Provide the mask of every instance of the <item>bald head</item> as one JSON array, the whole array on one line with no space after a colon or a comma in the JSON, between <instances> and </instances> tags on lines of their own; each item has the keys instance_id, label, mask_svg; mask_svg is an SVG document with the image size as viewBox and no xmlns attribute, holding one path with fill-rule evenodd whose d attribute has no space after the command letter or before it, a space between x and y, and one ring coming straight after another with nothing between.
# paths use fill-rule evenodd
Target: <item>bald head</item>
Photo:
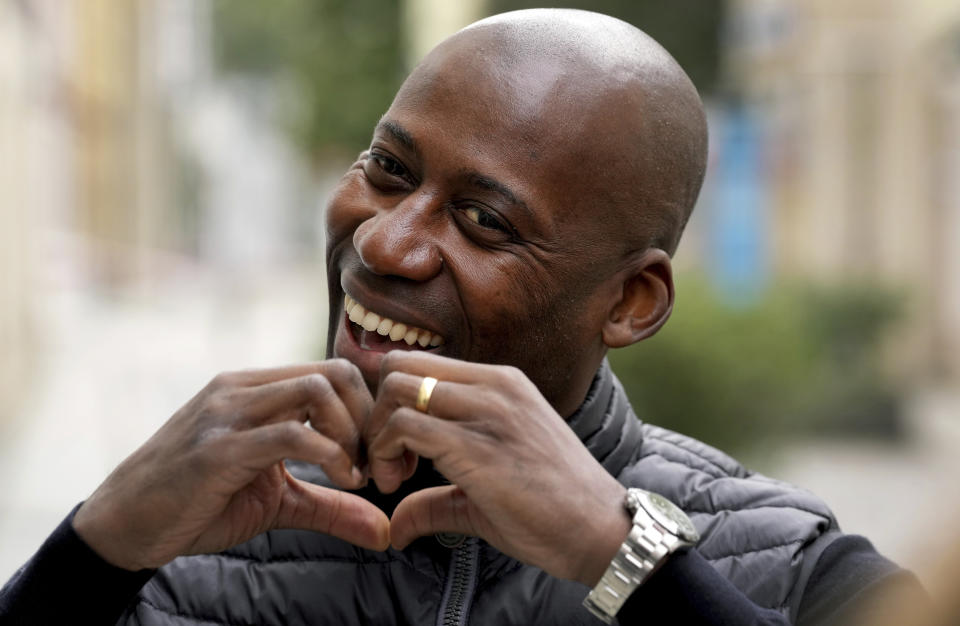
<instances>
[{"instance_id":1,"label":"bald head","mask_svg":"<svg viewBox=\"0 0 960 626\"><path fill-rule=\"evenodd\" d=\"M498 110L488 126L500 127L526 145L526 154L516 154L518 168L527 159L555 159L559 167L570 167L564 176L577 183L576 208L603 217L627 249L660 248L672 254L699 192L705 169L707 140L705 116L700 98L686 74L666 51L642 31L618 19L586 11L555 9L537 9L505 13L476 22L442 42L421 62L398 93L397 100L416 100L428 92L444 91L451 99L471 91L479 114L485 114L494 100L508 103L509 116ZM558 158L557 151L566 151L566 158Z\"/></svg>"},{"instance_id":2,"label":"bald head","mask_svg":"<svg viewBox=\"0 0 960 626\"><path fill-rule=\"evenodd\" d=\"M586 12L538 10L510 13L476 23L437 46L409 76L374 130L370 145L344 177L329 201L327 213L327 254L332 320L345 320L344 295L441 337L440 354L467 361L511 365L523 371L562 416L579 407L607 350L636 343L655 333L669 317L674 297L670 257L701 183L706 140L702 105L691 83L669 55L643 33L618 20ZM372 390L379 382L379 336L356 324L330 322L334 353L358 362Z\"/></svg>"}]
</instances>

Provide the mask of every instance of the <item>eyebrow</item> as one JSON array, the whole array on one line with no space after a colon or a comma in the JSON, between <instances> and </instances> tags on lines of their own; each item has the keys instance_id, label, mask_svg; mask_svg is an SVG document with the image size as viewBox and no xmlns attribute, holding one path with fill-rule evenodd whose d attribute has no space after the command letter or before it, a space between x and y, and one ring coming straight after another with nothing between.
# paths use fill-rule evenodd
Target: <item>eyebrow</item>
<instances>
[{"instance_id":1,"label":"eyebrow","mask_svg":"<svg viewBox=\"0 0 960 626\"><path fill-rule=\"evenodd\" d=\"M524 201L520 200L506 185L492 178L472 170L461 170L460 174L475 188L496 193L509 203L522 209L532 217L532 212ZM382 119L378 124L376 130L384 132L389 135L396 141L420 159L421 153L418 144L409 131L396 121L388 119Z\"/></svg>"},{"instance_id":2,"label":"eyebrow","mask_svg":"<svg viewBox=\"0 0 960 626\"><path fill-rule=\"evenodd\" d=\"M463 173L471 185L482 190L494 192L503 197L506 201L523 209L528 213L532 213L526 203L516 197L514 193L505 185L493 179L476 172L468 171L464 171Z\"/></svg>"},{"instance_id":3,"label":"eyebrow","mask_svg":"<svg viewBox=\"0 0 960 626\"><path fill-rule=\"evenodd\" d=\"M384 131L405 148L419 157L421 154L417 143L409 132L400 124L392 120L381 120L377 126L376 131Z\"/></svg>"}]
</instances>

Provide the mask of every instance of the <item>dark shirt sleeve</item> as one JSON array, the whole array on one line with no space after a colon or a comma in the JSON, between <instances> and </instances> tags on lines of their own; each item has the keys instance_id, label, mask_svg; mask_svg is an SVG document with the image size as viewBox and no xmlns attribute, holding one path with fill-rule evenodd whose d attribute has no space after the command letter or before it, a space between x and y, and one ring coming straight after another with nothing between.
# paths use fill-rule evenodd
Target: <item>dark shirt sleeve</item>
<instances>
[{"instance_id":1,"label":"dark shirt sleeve","mask_svg":"<svg viewBox=\"0 0 960 626\"><path fill-rule=\"evenodd\" d=\"M779 612L757 606L720 574L695 549L673 554L658 571L628 599L617 616L619 623L625 626L646 624L723 625L749 626L754 625L789 625L789 621Z\"/></svg>"},{"instance_id":2,"label":"dark shirt sleeve","mask_svg":"<svg viewBox=\"0 0 960 626\"><path fill-rule=\"evenodd\" d=\"M51 534L37 552L0 590L0 623L7 624L112 624L116 623L141 588L153 576L155 569L133 572L116 567L103 560L77 535L72 526L72 520L78 505Z\"/></svg>"},{"instance_id":3,"label":"dark shirt sleeve","mask_svg":"<svg viewBox=\"0 0 960 626\"><path fill-rule=\"evenodd\" d=\"M879 554L866 538L855 535L844 535L835 540L824 550L807 584L798 612L798 626L816 626L848 624L855 621L865 624L881 623L882 612L889 608L890 600L918 608L930 605L931 600L914 575Z\"/></svg>"},{"instance_id":4,"label":"dark shirt sleeve","mask_svg":"<svg viewBox=\"0 0 960 626\"><path fill-rule=\"evenodd\" d=\"M885 608L880 599L895 594L902 600L917 606L928 604L929 598L915 577L879 554L865 537L850 535L837 538L824 551L817 563L806 586L797 616L797 626L819 626L847 624L859 619L861 623L872 623L869 616ZM712 625L784 625L792 622L778 611L757 606L719 573L695 549L673 555L656 573L627 600L617 617L623 626L657 623Z\"/></svg>"}]
</instances>

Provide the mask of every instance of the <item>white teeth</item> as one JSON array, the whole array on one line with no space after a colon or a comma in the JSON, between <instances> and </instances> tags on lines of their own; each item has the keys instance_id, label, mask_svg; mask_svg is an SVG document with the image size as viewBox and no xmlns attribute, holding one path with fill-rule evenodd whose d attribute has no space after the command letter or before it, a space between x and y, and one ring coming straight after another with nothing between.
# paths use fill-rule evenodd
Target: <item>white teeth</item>
<instances>
[{"instance_id":1,"label":"white teeth","mask_svg":"<svg viewBox=\"0 0 960 626\"><path fill-rule=\"evenodd\" d=\"M413 328L413 329L408 330L403 339L408 345L413 345L417 341L418 333L417 329Z\"/></svg>"},{"instance_id":2,"label":"white teeth","mask_svg":"<svg viewBox=\"0 0 960 626\"><path fill-rule=\"evenodd\" d=\"M363 328L369 332L376 330L381 320L379 315L372 312L367 312L360 324Z\"/></svg>"},{"instance_id":3,"label":"white teeth","mask_svg":"<svg viewBox=\"0 0 960 626\"><path fill-rule=\"evenodd\" d=\"M394 324L389 333L389 338L393 341L398 341L403 338L407 331L407 326L402 323L394 323Z\"/></svg>"},{"instance_id":4,"label":"white teeth","mask_svg":"<svg viewBox=\"0 0 960 626\"><path fill-rule=\"evenodd\" d=\"M365 310L359 304L355 304L350 312L348 317L350 321L359 324L362 320L365 314Z\"/></svg>"},{"instance_id":5,"label":"white teeth","mask_svg":"<svg viewBox=\"0 0 960 626\"><path fill-rule=\"evenodd\" d=\"M403 340L409 345L416 343L425 348L443 345L444 341L443 337L428 331L396 322L389 318L383 317L368 310L350 296L344 294L344 310L347 317L351 322L359 325L369 332L376 332L383 336L388 336L393 341Z\"/></svg>"}]
</instances>

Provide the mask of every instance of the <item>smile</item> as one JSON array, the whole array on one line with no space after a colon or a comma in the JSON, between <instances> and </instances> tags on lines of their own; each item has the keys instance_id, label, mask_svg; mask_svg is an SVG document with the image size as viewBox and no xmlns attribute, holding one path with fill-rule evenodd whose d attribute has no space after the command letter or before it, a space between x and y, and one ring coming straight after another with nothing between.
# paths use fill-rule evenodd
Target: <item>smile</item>
<instances>
[{"instance_id":1,"label":"smile","mask_svg":"<svg viewBox=\"0 0 960 626\"><path fill-rule=\"evenodd\" d=\"M389 345L384 345L388 341L400 347L404 343L408 346L418 345L422 348L435 347L443 345L445 339L436 333L397 321L369 310L355 300L350 295L344 294L344 307L345 315L354 327L354 332L361 346L366 349L389 349ZM366 334L375 332L380 337L370 337ZM362 333L360 329L367 332Z\"/></svg>"}]
</instances>

